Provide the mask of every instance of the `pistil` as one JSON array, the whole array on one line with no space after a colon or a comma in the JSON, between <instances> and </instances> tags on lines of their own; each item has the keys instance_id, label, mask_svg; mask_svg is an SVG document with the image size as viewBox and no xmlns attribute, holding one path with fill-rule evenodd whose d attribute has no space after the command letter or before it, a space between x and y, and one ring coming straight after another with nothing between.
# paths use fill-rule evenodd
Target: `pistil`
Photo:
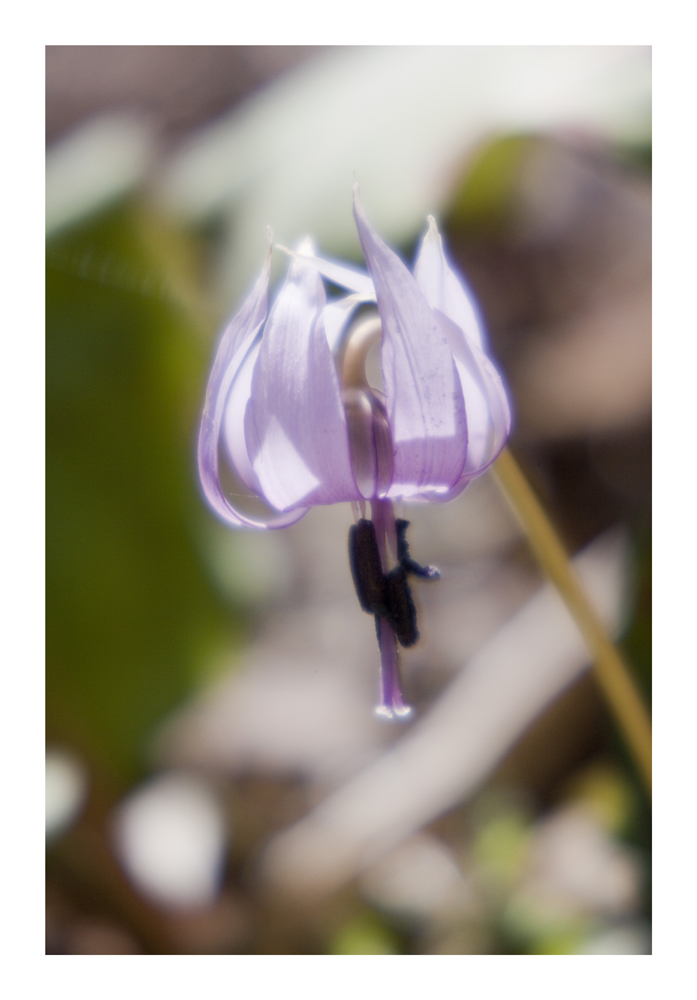
<instances>
[{"instance_id":1,"label":"pistil","mask_svg":"<svg viewBox=\"0 0 697 1000\"><path fill-rule=\"evenodd\" d=\"M411 646L418 640L415 609L406 574L421 571L420 575L437 575L420 569L409 557L405 534L408 521L396 521L392 501L384 496L391 484L393 465L393 445L386 411L379 391L369 385L365 370L368 353L382 333L379 317L370 317L356 325L349 335L342 365L342 397L347 419L350 452L354 474L361 493L371 504L371 522L365 519L364 502L361 503L361 518L357 518L354 504L354 524L349 533L349 560L359 602L363 610L374 615L381 658L381 701L375 712L387 718L405 718L413 711L403 700L400 683L398 645Z\"/></svg>"},{"instance_id":2,"label":"pistil","mask_svg":"<svg viewBox=\"0 0 697 1000\"><path fill-rule=\"evenodd\" d=\"M345 349L341 375L342 399L348 428L349 450L354 476L361 495L366 499L382 496L386 493L392 480L393 468L393 444L387 414L381 393L370 386L366 377L365 366L369 350L381 335L381 324L379 318L371 316L357 324L350 332Z\"/></svg>"},{"instance_id":3,"label":"pistil","mask_svg":"<svg viewBox=\"0 0 697 1000\"><path fill-rule=\"evenodd\" d=\"M405 718L412 714L412 708L404 703L401 691L399 671L399 660L395 633L391 625L384 619L377 619L377 625L379 632L379 644L381 655L381 673L380 677L381 695L381 702L376 708L376 714L388 718Z\"/></svg>"},{"instance_id":4,"label":"pistil","mask_svg":"<svg viewBox=\"0 0 697 1000\"><path fill-rule=\"evenodd\" d=\"M396 633L392 623L387 618L376 615L376 627L381 657L381 670L380 677L381 699L375 713L388 718L405 718L412 713L412 708L404 703L401 689L400 668ZM383 499L374 499L371 503L371 511L385 587L385 601L390 609L390 591L389 576L392 571L390 555L397 557L397 536L392 501Z\"/></svg>"}]
</instances>

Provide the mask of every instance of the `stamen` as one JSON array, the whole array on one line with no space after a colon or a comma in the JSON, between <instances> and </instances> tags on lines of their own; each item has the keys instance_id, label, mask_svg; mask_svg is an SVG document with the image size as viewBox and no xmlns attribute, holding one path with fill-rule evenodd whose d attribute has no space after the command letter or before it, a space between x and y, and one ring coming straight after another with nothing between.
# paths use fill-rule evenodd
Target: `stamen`
<instances>
[{"instance_id":1,"label":"stamen","mask_svg":"<svg viewBox=\"0 0 697 1000\"><path fill-rule=\"evenodd\" d=\"M409 545L406 539L406 531L410 522L399 517L395 522L395 527L397 538L397 555L400 567L407 573L415 575L422 578L434 580L440 579L440 571L434 566L428 566L424 567L414 561L409 552Z\"/></svg>"},{"instance_id":2,"label":"stamen","mask_svg":"<svg viewBox=\"0 0 697 1000\"><path fill-rule=\"evenodd\" d=\"M394 531L394 517L391 500L371 499L371 514L380 555L383 573L387 574L391 567L388 552L387 543L390 530Z\"/></svg>"},{"instance_id":3,"label":"stamen","mask_svg":"<svg viewBox=\"0 0 697 1000\"><path fill-rule=\"evenodd\" d=\"M377 492L381 463L384 478L385 458L385 442L380 447L380 412L384 407L365 380L364 366L368 342L376 335L376 325L363 324L350 358L343 397L349 431L349 444L356 481L364 497L370 497L372 521L365 518L365 500L359 501L362 517L356 520L356 503L352 502L355 523L349 530L349 560L355 589L361 608L374 616L381 658L381 701L375 713L388 718L403 718L411 714L411 708L404 703L400 689L398 643L406 648L413 646L419 639L416 610L408 581L409 574L436 580L440 573L433 567L422 567L411 558L406 537L408 522L402 518L395 520L392 501ZM391 481L392 444L385 413L386 443L390 453L389 476L385 483L385 492ZM353 336L346 350L353 348Z\"/></svg>"},{"instance_id":4,"label":"stamen","mask_svg":"<svg viewBox=\"0 0 697 1000\"><path fill-rule=\"evenodd\" d=\"M416 610L413 599L407 580L407 575L402 566L397 566L387 576L385 580L385 602L387 606L389 620L393 627L398 641L405 648L415 645L419 638L419 634L416 622Z\"/></svg>"},{"instance_id":5,"label":"stamen","mask_svg":"<svg viewBox=\"0 0 697 1000\"><path fill-rule=\"evenodd\" d=\"M393 580L390 570L388 550L388 537L392 542L394 551L397 546L393 507L391 501L383 499L372 499L371 509L377 546L379 550L383 574L384 595L383 600L384 611L378 611L380 621L376 618L381 658L381 703L375 712L388 718L403 718L411 714L411 708L404 703L401 692L397 641L400 635L408 640L413 636L405 622L409 618L408 611L405 619L404 605L411 600L411 595L397 594L401 584ZM416 631L416 615L411 601L413 613L413 627ZM408 590L405 574L403 584Z\"/></svg>"},{"instance_id":6,"label":"stamen","mask_svg":"<svg viewBox=\"0 0 697 1000\"><path fill-rule=\"evenodd\" d=\"M363 519L349 529L349 561L355 589L361 608L366 612L382 616L386 615L385 595L386 579L383 573L375 528L371 521Z\"/></svg>"}]
</instances>

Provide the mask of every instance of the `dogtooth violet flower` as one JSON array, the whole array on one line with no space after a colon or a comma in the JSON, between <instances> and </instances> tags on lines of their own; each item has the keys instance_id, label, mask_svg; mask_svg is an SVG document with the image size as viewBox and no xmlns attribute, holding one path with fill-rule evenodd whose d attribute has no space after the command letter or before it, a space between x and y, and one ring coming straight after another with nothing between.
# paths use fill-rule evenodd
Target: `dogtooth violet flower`
<instances>
[{"instance_id":1,"label":"dogtooth violet flower","mask_svg":"<svg viewBox=\"0 0 697 1000\"><path fill-rule=\"evenodd\" d=\"M444 502L455 497L501 453L510 429L509 403L500 376L485 352L483 328L470 291L449 264L432 216L412 273L372 229L354 187L354 215L368 273L316 256L309 239L292 251L288 276L270 310L269 295L272 243L255 286L222 335L208 385L199 438L199 471L205 495L216 513L235 528L278 529L300 520L313 505L352 502L355 522L349 533L349 561L360 605L375 618L381 657L381 701L377 711L389 717L409 715L399 684L398 645L410 646L419 638L408 575L437 578L437 569L419 566L410 556L406 536L407 521L395 518L393 500ZM222 488L219 461L220 445L240 480L274 511L267 517L250 516L233 505ZM382 391L370 386L364 370L368 349L381 336ZM345 296L328 303L323 278L346 290ZM377 305L377 312L352 324L353 313L365 304Z\"/></svg>"}]
</instances>

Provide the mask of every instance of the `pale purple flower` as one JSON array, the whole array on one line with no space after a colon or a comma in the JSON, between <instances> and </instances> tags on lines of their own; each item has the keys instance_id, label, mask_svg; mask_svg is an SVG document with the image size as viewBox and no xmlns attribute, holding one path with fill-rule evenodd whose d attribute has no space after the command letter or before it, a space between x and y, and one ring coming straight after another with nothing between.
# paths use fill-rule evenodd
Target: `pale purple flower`
<instances>
[{"instance_id":1,"label":"pale purple flower","mask_svg":"<svg viewBox=\"0 0 697 1000\"><path fill-rule=\"evenodd\" d=\"M395 629L403 644L410 645L410 623L400 624L413 608L406 580L407 573L435 576L435 571L421 569L405 554L404 527L397 527L391 503L395 499L446 501L456 496L494 461L504 445L510 429L510 410L501 378L485 353L482 326L470 292L448 263L432 217L412 273L382 241L367 220L355 188L354 214L369 273L315 256L309 240L293 252L288 276L269 312L270 251L254 288L222 336L209 382L199 438L199 469L204 492L218 516L238 528L280 528L296 522L314 505L349 501L363 510L369 500L380 567L367 570L384 598L361 594L352 549L352 568L362 607L375 613L382 658L382 701L378 711L388 716L409 714L399 690ZM230 502L221 487L218 452L221 443L238 476L252 492L266 501L275 513L264 519L248 516ZM381 333L382 393L366 382L363 364L370 344ZM348 327L352 313L361 303L376 303L379 319ZM328 304L322 277L347 290L347 296ZM336 356L344 355L340 372Z\"/></svg>"}]
</instances>

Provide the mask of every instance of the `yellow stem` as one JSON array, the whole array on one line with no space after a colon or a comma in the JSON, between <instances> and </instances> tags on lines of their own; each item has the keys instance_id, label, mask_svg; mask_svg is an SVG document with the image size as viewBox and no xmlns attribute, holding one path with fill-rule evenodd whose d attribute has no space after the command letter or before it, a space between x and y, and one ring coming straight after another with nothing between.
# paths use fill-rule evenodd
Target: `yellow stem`
<instances>
[{"instance_id":1,"label":"yellow stem","mask_svg":"<svg viewBox=\"0 0 697 1000\"><path fill-rule=\"evenodd\" d=\"M542 568L557 588L574 618L595 660L594 666L596 678L634 758L651 795L651 725L649 716L622 656L609 638L595 610L589 601L572 567L562 544L524 475L508 449L504 449L494 465L493 470L498 482L526 533L531 546Z\"/></svg>"}]
</instances>

